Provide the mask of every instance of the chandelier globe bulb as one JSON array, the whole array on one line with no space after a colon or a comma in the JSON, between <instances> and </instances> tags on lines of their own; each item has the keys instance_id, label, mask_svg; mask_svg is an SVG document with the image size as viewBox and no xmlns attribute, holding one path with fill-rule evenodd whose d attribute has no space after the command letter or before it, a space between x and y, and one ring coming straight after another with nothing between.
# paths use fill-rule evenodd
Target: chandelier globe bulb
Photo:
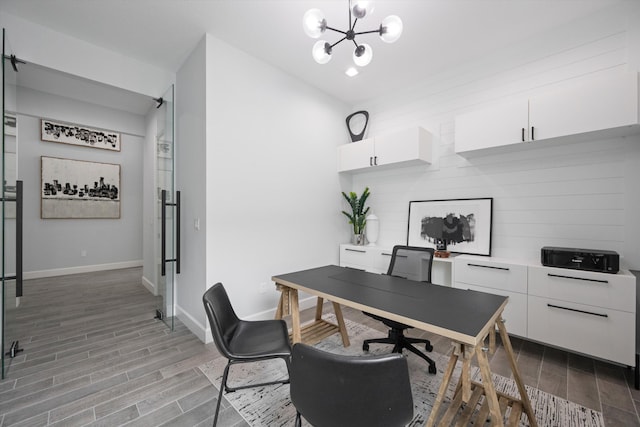
<instances>
[{"instance_id":1,"label":"chandelier globe bulb","mask_svg":"<svg viewBox=\"0 0 640 427\"><path fill-rule=\"evenodd\" d=\"M318 9L310 9L303 15L303 27L305 34L312 38L318 38L325 32L327 23L323 12Z\"/></svg>"}]
</instances>

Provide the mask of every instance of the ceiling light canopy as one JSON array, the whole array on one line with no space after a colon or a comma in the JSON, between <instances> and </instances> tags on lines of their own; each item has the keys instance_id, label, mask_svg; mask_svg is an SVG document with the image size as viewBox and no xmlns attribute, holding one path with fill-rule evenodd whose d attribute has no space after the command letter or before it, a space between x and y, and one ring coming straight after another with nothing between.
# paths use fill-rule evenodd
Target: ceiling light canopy
<instances>
[{"instance_id":1,"label":"ceiling light canopy","mask_svg":"<svg viewBox=\"0 0 640 427\"><path fill-rule=\"evenodd\" d=\"M310 9L303 15L303 27L306 34L312 38L319 38L327 29L344 35L341 39L332 44L324 40L317 41L312 48L312 55L315 61L321 64L326 64L331 60L333 48L344 40L351 40L355 46L353 58L355 64L362 67L367 65L371 62L373 55L371 46L365 43L359 44L355 41L357 35L377 33L384 42L392 43L398 40L402 33L403 27L401 19L395 15L391 15L383 19L378 29L367 31L356 32L355 28L359 19L364 19L372 13L373 7L373 1L359 1L353 2L349 0L349 27L345 32L328 26L323 12L318 9Z\"/></svg>"}]
</instances>

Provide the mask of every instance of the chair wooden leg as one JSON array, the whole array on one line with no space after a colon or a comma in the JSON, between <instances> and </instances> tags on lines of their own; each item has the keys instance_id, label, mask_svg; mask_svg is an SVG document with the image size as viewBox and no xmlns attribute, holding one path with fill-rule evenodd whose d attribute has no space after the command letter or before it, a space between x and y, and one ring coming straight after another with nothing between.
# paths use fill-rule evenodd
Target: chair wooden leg
<instances>
[{"instance_id":1,"label":"chair wooden leg","mask_svg":"<svg viewBox=\"0 0 640 427\"><path fill-rule=\"evenodd\" d=\"M220 406L224 388L226 387L226 383L229 371L230 365L228 362L225 368L220 387L218 399L216 406L215 414L214 416L213 427L216 427L219 411Z\"/></svg>"}]
</instances>

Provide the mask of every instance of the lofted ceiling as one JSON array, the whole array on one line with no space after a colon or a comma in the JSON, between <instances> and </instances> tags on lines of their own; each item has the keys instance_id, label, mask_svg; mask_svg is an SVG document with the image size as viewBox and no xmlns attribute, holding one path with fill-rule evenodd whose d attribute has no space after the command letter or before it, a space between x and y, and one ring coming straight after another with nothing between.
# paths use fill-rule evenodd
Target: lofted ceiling
<instances>
[{"instance_id":1,"label":"lofted ceiling","mask_svg":"<svg viewBox=\"0 0 640 427\"><path fill-rule=\"evenodd\" d=\"M399 15L405 24L402 36L395 44L385 44L376 35L358 36L358 43L366 42L373 47L374 60L355 77L349 78L343 73L351 64L352 43L344 42L334 48L334 57L328 64L319 65L312 59L311 49L315 41L304 34L302 27L302 16L309 8L319 8L324 11L329 25L344 30L348 25L348 0L46 0L0 0L0 10L86 41L171 71L176 71L206 32L312 85L350 105L360 104L369 99L382 96L513 44L616 4L629 0L377 0L372 16L358 22L357 30L376 29L384 17L391 14ZM332 43L338 40L337 33L327 32L323 38Z\"/></svg>"}]
</instances>

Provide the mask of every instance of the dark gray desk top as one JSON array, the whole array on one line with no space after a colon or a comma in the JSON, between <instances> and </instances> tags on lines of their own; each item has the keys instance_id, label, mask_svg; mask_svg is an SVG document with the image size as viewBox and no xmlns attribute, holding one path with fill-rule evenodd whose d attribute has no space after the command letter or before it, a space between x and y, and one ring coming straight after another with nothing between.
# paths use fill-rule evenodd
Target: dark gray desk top
<instances>
[{"instance_id":1,"label":"dark gray desk top","mask_svg":"<svg viewBox=\"0 0 640 427\"><path fill-rule=\"evenodd\" d=\"M330 265L312 269L274 276L272 280L277 283L307 292L357 309L361 309L469 344L477 345L484 337L504 308L509 298L486 293L440 286L347 268Z\"/></svg>"}]
</instances>

